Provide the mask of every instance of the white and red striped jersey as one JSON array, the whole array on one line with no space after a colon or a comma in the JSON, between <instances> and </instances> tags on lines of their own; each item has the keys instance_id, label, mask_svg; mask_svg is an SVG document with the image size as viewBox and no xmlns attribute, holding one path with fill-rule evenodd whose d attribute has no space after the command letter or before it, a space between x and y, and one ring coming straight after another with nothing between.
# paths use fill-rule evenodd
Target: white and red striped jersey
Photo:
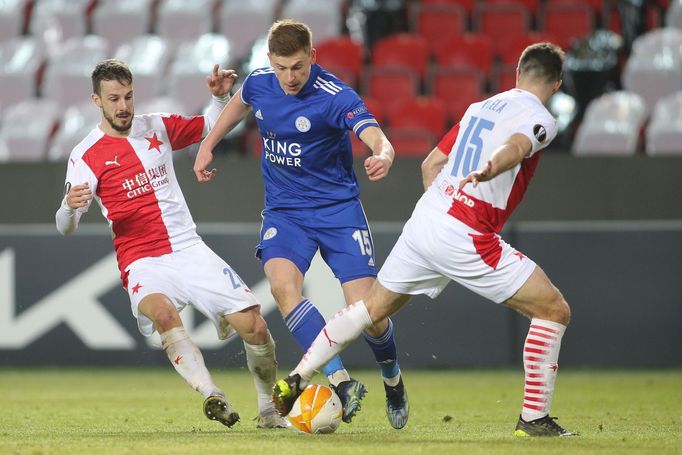
<instances>
[{"instance_id":1,"label":"white and red striped jersey","mask_svg":"<svg viewBox=\"0 0 682 455\"><path fill-rule=\"evenodd\" d=\"M188 247L201 241L174 172L172 152L200 141L207 127L203 116L188 117L166 114L148 114L134 117L129 135L125 137L106 136L99 127L92 130L86 138L73 149L69 159L66 178L66 188L88 182L93 194L110 226L119 267L125 287L126 268L137 259L162 255ZM89 207L85 207L79 212L86 212Z\"/></svg>"},{"instance_id":2,"label":"white and red striped jersey","mask_svg":"<svg viewBox=\"0 0 682 455\"><path fill-rule=\"evenodd\" d=\"M461 120L440 141L438 148L449 156L447 162L423 197L423 202L443 210L479 232L500 232L504 224L521 200L533 175L540 155L536 152L547 146L557 134L556 120L534 94L520 89L513 89L498 94L484 101L470 105ZM532 144L532 151L520 164L486 182L480 182L475 189L472 184L466 185L462 190L458 190L458 183L471 172L482 168L491 158L492 153L512 136L518 133L528 136Z\"/></svg>"}]
</instances>

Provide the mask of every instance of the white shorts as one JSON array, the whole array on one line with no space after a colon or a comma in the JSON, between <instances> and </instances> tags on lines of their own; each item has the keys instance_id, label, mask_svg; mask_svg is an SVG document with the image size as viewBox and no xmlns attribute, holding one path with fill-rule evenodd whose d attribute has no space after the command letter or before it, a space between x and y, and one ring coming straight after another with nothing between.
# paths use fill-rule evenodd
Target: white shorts
<instances>
[{"instance_id":1,"label":"white shorts","mask_svg":"<svg viewBox=\"0 0 682 455\"><path fill-rule=\"evenodd\" d=\"M206 245L202 242L185 249L160 256L143 258L135 261L128 267L128 290L133 315L137 318L139 331L145 336L150 336L155 330L151 320L138 312L138 306L141 300L149 294L160 293L168 297L179 312L187 305L192 305L208 319L212 321L221 340L230 336L231 328L223 316L235 313L250 307L259 305L254 295L232 268Z\"/></svg>"},{"instance_id":2,"label":"white shorts","mask_svg":"<svg viewBox=\"0 0 682 455\"><path fill-rule=\"evenodd\" d=\"M401 235L381 269L377 278L384 287L393 292L412 295L425 294L432 298L437 297L452 279L474 292L497 303L501 303L514 295L528 279L537 265L501 239L499 235L493 233L481 234L448 214L440 212L420 204L406 224Z\"/></svg>"}]
</instances>

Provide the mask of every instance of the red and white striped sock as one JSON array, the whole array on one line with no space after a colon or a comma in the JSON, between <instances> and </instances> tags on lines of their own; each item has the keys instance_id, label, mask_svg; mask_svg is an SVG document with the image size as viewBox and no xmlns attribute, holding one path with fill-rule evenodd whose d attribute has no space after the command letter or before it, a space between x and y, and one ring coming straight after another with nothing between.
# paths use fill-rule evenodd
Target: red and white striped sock
<instances>
[{"instance_id":1,"label":"red and white striped sock","mask_svg":"<svg viewBox=\"0 0 682 455\"><path fill-rule=\"evenodd\" d=\"M548 415L552 400L558 367L558 359L562 337L567 326L551 321L533 318L523 347L523 356L525 375L524 398L521 416L526 421L534 420Z\"/></svg>"}]
</instances>

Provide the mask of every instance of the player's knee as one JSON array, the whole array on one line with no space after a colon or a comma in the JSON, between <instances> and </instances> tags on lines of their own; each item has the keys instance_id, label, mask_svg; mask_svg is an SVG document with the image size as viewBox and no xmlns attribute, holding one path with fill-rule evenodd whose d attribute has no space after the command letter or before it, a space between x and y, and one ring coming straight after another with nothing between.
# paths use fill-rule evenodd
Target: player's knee
<instances>
[{"instance_id":1,"label":"player's knee","mask_svg":"<svg viewBox=\"0 0 682 455\"><path fill-rule=\"evenodd\" d=\"M274 278L270 280L271 293L276 301L276 302L280 307L284 304L292 300L297 300L299 293L299 291L295 285L289 280Z\"/></svg>"},{"instance_id":2,"label":"player's knee","mask_svg":"<svg viewBox=\"0 0 682 455\"><path fill-rule=\"evenodd\" d=\"M549 306L548 311L550 313L547 319L557 322L563 325L568 326L570 321L571 313L570 308L568 304L561 293L557 290L555 295L553 297Z\"/></svg>"},{"instance_id":3,"label":"player's knee","mask_svg":"<svg viewBox=\"0 0 682 455\"><path fill-rule=\"evenodd\" d=\"M182 323L178 314L174 307L167 305L158 305L152 312L151 319L159 332L163 332L172 328L181 326Z\"/></svg>"}]
</instances>

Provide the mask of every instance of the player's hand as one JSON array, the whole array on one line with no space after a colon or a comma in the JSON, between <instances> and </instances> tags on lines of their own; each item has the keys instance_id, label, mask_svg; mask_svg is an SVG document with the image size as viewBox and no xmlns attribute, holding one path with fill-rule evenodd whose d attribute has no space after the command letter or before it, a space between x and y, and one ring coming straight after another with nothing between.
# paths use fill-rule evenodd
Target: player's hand
<instances>
[{"instance_id":1,"label":"player's hand","mask_svg":"<svg viewBox=\"0 0 682 455\"><path fill-rule=\"evenodd\" d=\"M229 94L235 81L238 76L234 70L228 69L220 69L218 64L214 64L213 71L211 76L207 76L207 84L210 91L215 97L222 97Z\"/></svg>"},{"instance_id":2,"label":"player's hand","mask_svg":"<svg viewBox=\"0 0 682 455\"><path fill-rule=\"evenodd\" d=\"M475 188L479 182L487 181L494 178L492 161L489 160L481 171L474 171L467 175L464 179L460 181L459 186L460 191L467 183L472 183Z\"/></svg>"},{"instance_id":3,"label":"player's hand","mask_svg":"<svg viewBox=\"0 0 682 455\"><path fill-rule=\"evenodd\" d=\"M209 146L202 142L198 151L193 168L196 177L199 183L209 182L216 174L216 169L214 168L209 171L208 169L213 159L213 153Z\"/></svg>"},{"instance_id":4,"label":"player's hand","mask_svg":"<svg viewBox=\"0 0 682 455\"><path fill-rule=\"evenodd\" d=\"M66 199L67 205L72 209L76 209L86 207L93 196L92 192L89 187L89 183L86 182L82 184L76 185L71 187L67 194Z\"/></svg>"},{"instance_id":5,"label":"player's hand","mask_svg":"<svg viewBox=\"0 0 682 455\"><path fill-rule=\"evenodd\" d=\"M392 159L382 155L377 155L379 156L372 155L365 160L364 165L367 174L370 181L377 181L387 176L390 168L392 165Z\"/></svg>"}]
</instances>

